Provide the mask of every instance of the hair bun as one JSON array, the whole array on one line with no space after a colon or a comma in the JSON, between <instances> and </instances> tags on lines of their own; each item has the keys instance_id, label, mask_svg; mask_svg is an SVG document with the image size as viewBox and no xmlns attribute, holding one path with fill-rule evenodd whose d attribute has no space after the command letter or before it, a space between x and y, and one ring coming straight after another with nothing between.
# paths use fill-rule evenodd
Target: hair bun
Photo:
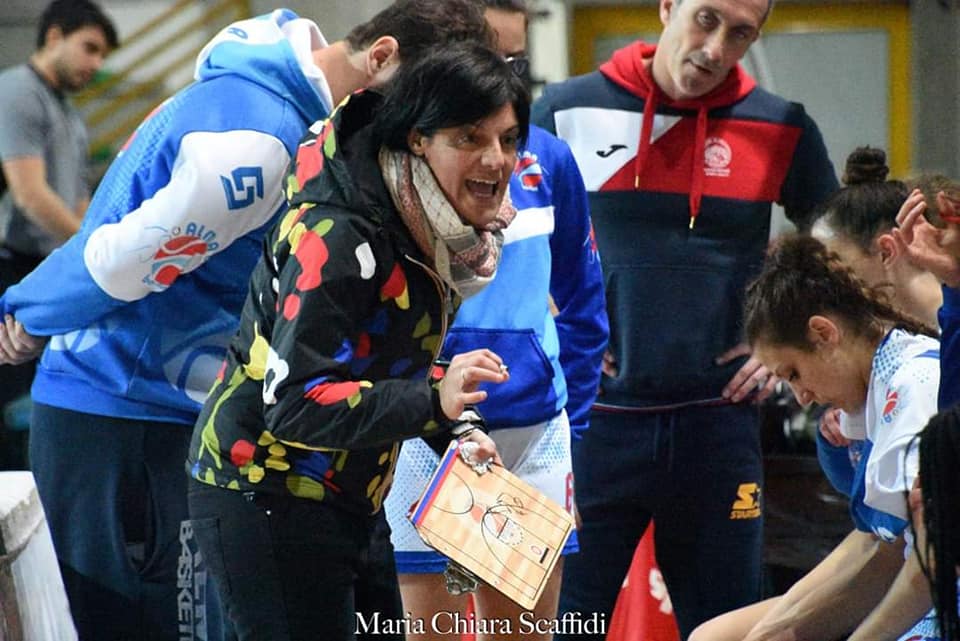
<instances>
[{"instance_id":1,"label":"hair bun","mask_svg":"<svg viewBox=\"0 0 960 641\"><path fill-rule=\"evenodd\" d=\"M847 186L865 183L884 183L890 170L886 165L886 154L882 149L866 146L857 148L848 156L842 181Z\"/></svg>"}]
</instances>

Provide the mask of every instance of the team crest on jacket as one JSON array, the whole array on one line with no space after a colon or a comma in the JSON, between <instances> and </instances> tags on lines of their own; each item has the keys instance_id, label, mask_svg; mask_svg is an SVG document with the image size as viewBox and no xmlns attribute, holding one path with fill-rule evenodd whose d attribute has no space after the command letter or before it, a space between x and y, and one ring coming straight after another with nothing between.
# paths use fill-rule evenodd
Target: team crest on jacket
<instances>
[{"instance_id":1,"label":"team crest on jacket","mask_svg":"<svg viewBox=\"0 0 960 641\"><path fill-rule=\"evenodd\" d=\"M887 394L882 412L882 421L889 424L896 416L902 408L902 404L898 392L894 389L890 389Z\"/></svg>"},{"instance_id":2,"label":"team crest on jacket","mask_svg":"<svg viewBox=\"0 0 960 641\"><path fill-rule=\"evenodd\" d=\"M203 261L208 254L218 248L215 232L195 223L189 223L185 229L175 228L169 231L169 236L153 255L150 274L143 280L157 290L163 290L170 286L180 274L195 268L197 264Z\"/></svg>"},{"instance_id":3,"label":"team crest on jacket","mask_svg":"<svg viewBox=\"0 0 960 641\"><path fill-rule=\"evenodd\" d=\"M517 176L523 189L533 191L537 190L543 179L543 173L537 155L527 151L523 151L518 160L513 173Z\"/></svg>"},{"instance_id":4,"label":"team crest on jacket","mask_svg":"<svg viewBox=\"0 0 960 641\"><path fill-rule=\"evenodd\" d=\"M711 137L706 139L704 149L704 168L705 174L709 176L728 177L730 174L729 166L732 159L732 151L728 143L720 137Z\"/></svg>"}]
</instances>

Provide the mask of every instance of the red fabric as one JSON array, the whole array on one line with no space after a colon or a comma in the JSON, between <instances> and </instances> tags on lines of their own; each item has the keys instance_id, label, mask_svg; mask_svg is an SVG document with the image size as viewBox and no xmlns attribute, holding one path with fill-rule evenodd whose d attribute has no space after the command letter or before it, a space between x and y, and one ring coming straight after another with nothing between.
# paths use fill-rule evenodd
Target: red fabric
<instances>
[{"instance_id":1,"label":"red fabric","mask_svg":"<svg viewBox=\"0 0 960 641\"><path fill-rule=\"evenodd\" d=\"M641 98L646 99L656 92L659 103L679 109L698 110L702 108L710 109L731 104L743 98L756 87L756 82L739 64L735 66L721 84L706 95L694 99L683 101L672 100L661 92L654 79L649 65L644 63L646 59L652 59L657 46L637 41L614 52L611 59L601 65L599 69L602 74L628 91Z\"/></svg>"},{"instance_id":2,"label":"red fabric","mask_svg":"<svg viewBox=\"0 0 960 641\"><path fill-rule=\"evenodd\" d=\"M652 143L650 139L654 117L660 103L674 108L696 110L697 114L693 139L684 148L692 144L692 156L695 160L706 153L706 131L708 124L708 111L713 108L729 105L747 96L757 85L738 63L718 86L705 95L689 100L673 100L663 93L653 77L652 68L656 46L637 41L616 51L610 60L601 65L599 71L612 81L645 101L640 139L634 165L633 189L639 190L657 182L645 173L647 159ZM703 191L704 176L697 161L691 163L691 170L686 174L689 179L689 185L679 193L689 188L690 230L699 214Z\"/></svg>"},{"instance_id":3,"label":"red fabric","mask_svg":"<svg viewBox=\"0 0 960 641\"><path fill-rule=\"evenodd\" d=\"M654 527L652 521L639 543L608 627L607 641L679 641L680 638L665 585L655 560L653 537ZM472 616L474 611L472 595L468 600L467 617ZM475 641L475 634L463 634L460 641Z\"/></svg>"},{"instance_id":4,"label":"red fabric","mask_svg":"<svg viewBox=\"0 0 960 641\"><path fill-rule=\"evenodd\" d=\"M749 202L777 202L802 130L798 127L785 126L781 124L732 118L718 118L707 121L705 135L707 140L721 138L728 144L732 152L721 172L706 174L702 170L702 195L711 197L743 200ZM690 188L695 155L692 152L697 126L695 118L685 118L675 125L647 150L646 167L642 183L645 192L685 194ZM635 160L629 160L601 187L601 191L633 191L635 183ZM696 159L702 169L708 169L700 154Z\"/></svg>"},{"instance_id":5,"label":"red fabric","mask_svg":"<svg viewBox=\"0 0 960 641\"><path fill-rule=\"evenodd\" d=\"M639 543L612 616L608 629L607 641L679 641L679 634L666 588L655 560L653 537L654 528L652 522Z\"/></svg>"}]
</instances>

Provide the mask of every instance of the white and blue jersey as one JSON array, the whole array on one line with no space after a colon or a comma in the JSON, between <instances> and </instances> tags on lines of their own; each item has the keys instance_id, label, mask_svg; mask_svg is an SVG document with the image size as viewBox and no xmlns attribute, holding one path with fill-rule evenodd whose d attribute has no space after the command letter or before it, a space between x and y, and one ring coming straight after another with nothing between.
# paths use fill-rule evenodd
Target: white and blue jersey
<instances>
[{"instance_id":1,"label":"white and blue jersey","mask_svg":"<svg viewBox=\"0 0 960 641\"><path fill-rule=\"evenodd\" d=\"M845 436L853 441L848 449L829 446L818 434L820 460L826 474L837 489L850 497L851 515L858 530L873 533L890 543L903 533L909 523L906 496L918 472L918 443L911 443L937 411L937 395L940 373L938 340L911 334L895 328L885 338L875 353L866 403L862 415L844 417L841 424Z\"/></svg>"},{"instance_id":2,"label":"white and blue jersey","mask_svg":"<svg viewBox=\"0 0 960 641\"><path fill-rule=\"evenodd\" d=\"M259 257L262 235L285 205L282 182L292 155L309 124L329 114L332 99L325 79L313 61L311 50L327 45L315 24L285 9L233 24L221 31L198 56L195 82L158 107L134 132L110 167L93 198L80 231L19 284L8 289L0 301L3 312L13 314L31 334L52 337L38 367L32 396L37 402L74 411L123 418L193 423L221 364L226 346L236 330L251 271Z\"/></svg>"}]
</instances>

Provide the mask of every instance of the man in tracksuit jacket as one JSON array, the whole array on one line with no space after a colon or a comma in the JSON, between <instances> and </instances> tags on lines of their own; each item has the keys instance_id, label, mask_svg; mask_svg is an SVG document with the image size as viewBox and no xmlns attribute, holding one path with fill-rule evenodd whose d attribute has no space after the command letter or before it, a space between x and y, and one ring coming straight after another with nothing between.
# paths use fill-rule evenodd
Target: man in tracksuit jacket
<instances>
[{"instance_id":1,"label":"man in tracksuit jacket","mask_svg":"<svg viewBox=\"0 0 960 641\"><path fill-rule=\"evenodd\" d=\"M656 552L684 638L703 620L759 599L762 556L762 468L756 400L770 394L775 380L740 344L743 289L761 265L770 232L771 202L780 202L793 222L804 228L815 205L838 186L818 128L801 107L760 89L737 63L758 35L773 3L767 0L660 0L659 9L664 29L657 46L636 42L620 50L596 72L548 87L534 107L533 121L569 143L584 175L603 265L611 334L600 391L588 431L572 445L576 503L583 523L578 533L581 551L566 560L559 612L601 613L609 618L636 544L652 518L656 521Z\"/></svg>"}]
</instances>

